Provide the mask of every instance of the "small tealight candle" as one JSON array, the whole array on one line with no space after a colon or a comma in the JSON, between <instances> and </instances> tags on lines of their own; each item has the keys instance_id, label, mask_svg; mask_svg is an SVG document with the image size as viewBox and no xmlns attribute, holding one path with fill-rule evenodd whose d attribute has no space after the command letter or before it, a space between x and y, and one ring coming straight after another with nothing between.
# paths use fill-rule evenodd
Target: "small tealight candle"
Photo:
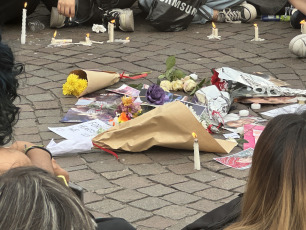
<instances>
[{"instance_id":1,"label":"small tealight candle","mask_svg":"<svg viewBox=\"0 0 306 230\"><path fill-rule=\"evenodd\" d=\"M261 108L261 104L257 103L253 103L252 105L251 103L251 108L254 110L259 110Z\"/></svg>"},{"instance_id":2,"label":"small tealight candle","mask_svg":"<svg viewBox=\"0 0 306 230\"><path fill-rule=\"evenodd\" d=\"M306 24L305 20L303 20L300 22L301 26L301 32L302 34L306 34Z\"/></svg>"},{"instance_id":3,"label":"small tealight candle","mask_svg":"<svg viewBox=\"0 0 306 230\"><path fill-rule=\"evenodd\" d=\"M249 116L249 111L247 110L240 110L239 112L239 116L244 117Z\"/></svg>"},{"instance_id":4,"label":"small tealight candle","mask_svg":"<svg viewBox=\"0 0 306 230\"><path fill-rule=\"evenodd\" d=\"M53 45L58 44L68 43L72 43L72 39L57 39L55 38L57 34L57 31L55 30L53 37L51 40L51 44Z\"/></svg>"},{"instance_id":5,"label":"small tealight candle","mask_svg":"<svg viewBox=\"0 0 306 230\"><path fill-rule=\"evenodd\" d=\"M200 160L199 149L199 145L196 133L193 132L192 135L194 139L194 146L193 144L194 152L194 169L199 170L201 169Z\"/></svg>"},{"instance_id":6,"label":"small tealight candle","mask_svg":"<svg viewBox=\"0 0 306 230\"><path fill-rule=\"evenodd\" d=\"M254 41L258 41L259 39L259 32L257 24L254 24L255 36Z\"/></svg>"},{"instance_id":7,"label":"small tealight candle","mask_svg":"<svg viewBox=\"0 0 306 230\"><path fill-rule=\"evenodd\" d=\"M21 44L25 44L26 40L26 22L27 12L26 8L27 6L27 2L24 3L24 8L22 12L22 24L21 39Z\"/></svg>"},{"instance_id":8,"label":"small tealight candle","mask_svg":"<svg viewBox=\"0 0 306 230\"><path fill-rule=\"evenodd\" d=\"M85 39L86 44L87 43L91 43L91 41L89 37L89 33L87 33Z\"/></svg>"}]
</instances>

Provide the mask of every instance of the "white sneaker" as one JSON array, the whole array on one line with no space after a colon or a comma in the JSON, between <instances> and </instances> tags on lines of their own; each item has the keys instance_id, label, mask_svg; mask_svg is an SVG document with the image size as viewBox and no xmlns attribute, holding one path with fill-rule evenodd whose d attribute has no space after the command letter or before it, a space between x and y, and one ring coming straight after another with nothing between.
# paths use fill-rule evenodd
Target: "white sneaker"
<instances>
[{"instance_id":1,"label":"white sneaker","mask_svg":"<svg viewBox=\"0 0 306 230\"><path fill-rule=\"evenodd\" d=\"M294 54L300 57L306 57L306 34L301 34L296 36L290 41L289 46L289 50Z\"/></svg>"},{"instance_id":2,"label":"white sneaker","mask_svg":"<svg viewBox=\"0 0 306 230\"><path fill-rule=\"evenodd\" d=\"M128 9L114 9L108 12L107 15L110 19L108 19L108 21L111 19L115 19L116 23L117 23L118 20L119 28L123 31L134 31L134 21L133 12L131 9L127 8Z\"/></svg>"},{"instance_id":3,"label":"white sneaker","mask_svg":"<svg viewBox=\"0 0 306 230\"><path fill-rule=\"evenodd\" d=\"M245 2L242 3L242 4L228 8L224 9L224 10L219 12L218 17L218 21L221 22L237 23L244 22L244 23L253 21L257 16L257 12L255 7L252 5Z\"/></svg>"}]
</instances>

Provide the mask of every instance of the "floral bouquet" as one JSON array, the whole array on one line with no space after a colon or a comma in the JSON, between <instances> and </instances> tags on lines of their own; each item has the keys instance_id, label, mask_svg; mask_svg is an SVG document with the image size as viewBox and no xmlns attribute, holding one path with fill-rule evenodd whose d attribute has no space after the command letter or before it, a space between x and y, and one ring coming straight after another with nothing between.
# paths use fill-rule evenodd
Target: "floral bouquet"
<instances>
[{"instance_id":1,"label":"floral bouquet","mask_svg":"<svg viewBox=\"0 0 306 230\"><path fill-rule=\"evenodd\" d=\"M121 123L98 135L92 140L94 145L101 148L121 150L132 152L140 152L148 149L154 146L159 146L178 149L193 149L194 138L192 136L192 132L196 133L198 137L199 145L201 151L222 153L229 153L236 145L236 143L224 140L214 139L199 122L186 106L182 102L176 101L158 107L135 118L126 122Z\"/></svg>"},{"instance_id":2,"label":"floral bouquet","mask_svg":"<svg viewBox=\"0 0 306 230\"><path fill-rule=\"evenodd\" d=\"M116 72L96 70L75 70L71 72L68 77L66 82L63 86L63 95L73 95L77 97L80 97L103 88L107 87L116 83L123 78L134 79L138 79L147 76L147 73L131 77L123 74L120 74Z\"/></svg>"}]
</instances>

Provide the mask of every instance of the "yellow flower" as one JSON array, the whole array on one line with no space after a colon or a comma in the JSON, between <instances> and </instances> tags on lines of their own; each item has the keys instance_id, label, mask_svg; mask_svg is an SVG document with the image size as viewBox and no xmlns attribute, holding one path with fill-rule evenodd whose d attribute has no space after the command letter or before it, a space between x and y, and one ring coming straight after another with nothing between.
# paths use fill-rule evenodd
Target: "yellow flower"
<instances>
[{"instance_id":1,"label":"yellow flower","mask_svg":"<svg viewBox=\"0 0 306 230\"><path fill-rule=\"evenodd\" d=\"M171 84L173 90L176 91L184 89L183 88L183 81L181 80L175 80L177 81L172 81Z\"/></svg>"},{"instance_id":2,"label":"yellow flower","mask_svg":"<svg viewBox=\"0 0 306 230\"><path fill-rule=\"evenodd\" d=\"M63 84L63 94L66 95L71 95L78 96L86 89L88 84L87 80L78 78L78 75L74 74L70 74L67 78L67 80L65 84Z\"/></svg>"},{"instance_id":3,"label":"yellow flower","mask_svg":"<svg viewBox=\"0 0 306 230\"><path fill-rule=\"evenodd\" d=\"M164 80L160 82L160 86L164 91L168 92L172 89L171 82L167 80Z\"/></svg>"},{"instance_id":4,"label":"yellow flower","mask_svg":"<svg viewBox=\"0 0 306 230\"><path fill-rule=\"evenodd\" d=\"M132 104L133 102L133 98L131 97L127 97L125 96L121 98L122 102L124 106L128 106Z\"/></svg>"}]
</instances>

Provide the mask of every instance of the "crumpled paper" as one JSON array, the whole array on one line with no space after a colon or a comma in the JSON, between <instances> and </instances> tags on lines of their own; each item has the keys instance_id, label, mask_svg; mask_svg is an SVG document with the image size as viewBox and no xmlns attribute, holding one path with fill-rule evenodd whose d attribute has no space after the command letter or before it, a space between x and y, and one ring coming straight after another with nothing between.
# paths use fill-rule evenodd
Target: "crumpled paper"
<instances>
[{"instance_id":1,"label":"crumpled paper","mask_svg":"<svg viewBox=\"0 0 306 230\"><path fill-rule=\"evenodd\" d=\"M100 33L101 32L102 33L106 32L106 28L102 25L97 24L93 24L92 29L93 32Z\"/></svg>"},{"instance_id":2,"label":"crumpled paper","mask_svg":"<svg viewBox=\"0 0 306 230\"><path fill-rule=\"evenodd\" d=\"M57 143L52 139L48 145L46 147L52 154L53 156L57 156L67 154L78 153L86 151L90 151L93 146L92 141L90 138L85 138L81 140L80 139L76 140L70 139L72 140L65 140L58 143Z\"/></svg>"},{"instance_id":3,"label":"crumpled paper","mask_svg":"<svg viewBox=\"0 0 306 230\"><path fill-rule=\"evenodd\" d=\"M195 94L199 103L201 103L207 106L209 114L210 119L211 119L219 123L222 122L223 124L223 117L226 116L230 108L231 104L231 100L230 96L228 92L220 91L218 89L215 85L211 85L211 86L204 87L198 90Z\"/></svg>"}]
</instances>

